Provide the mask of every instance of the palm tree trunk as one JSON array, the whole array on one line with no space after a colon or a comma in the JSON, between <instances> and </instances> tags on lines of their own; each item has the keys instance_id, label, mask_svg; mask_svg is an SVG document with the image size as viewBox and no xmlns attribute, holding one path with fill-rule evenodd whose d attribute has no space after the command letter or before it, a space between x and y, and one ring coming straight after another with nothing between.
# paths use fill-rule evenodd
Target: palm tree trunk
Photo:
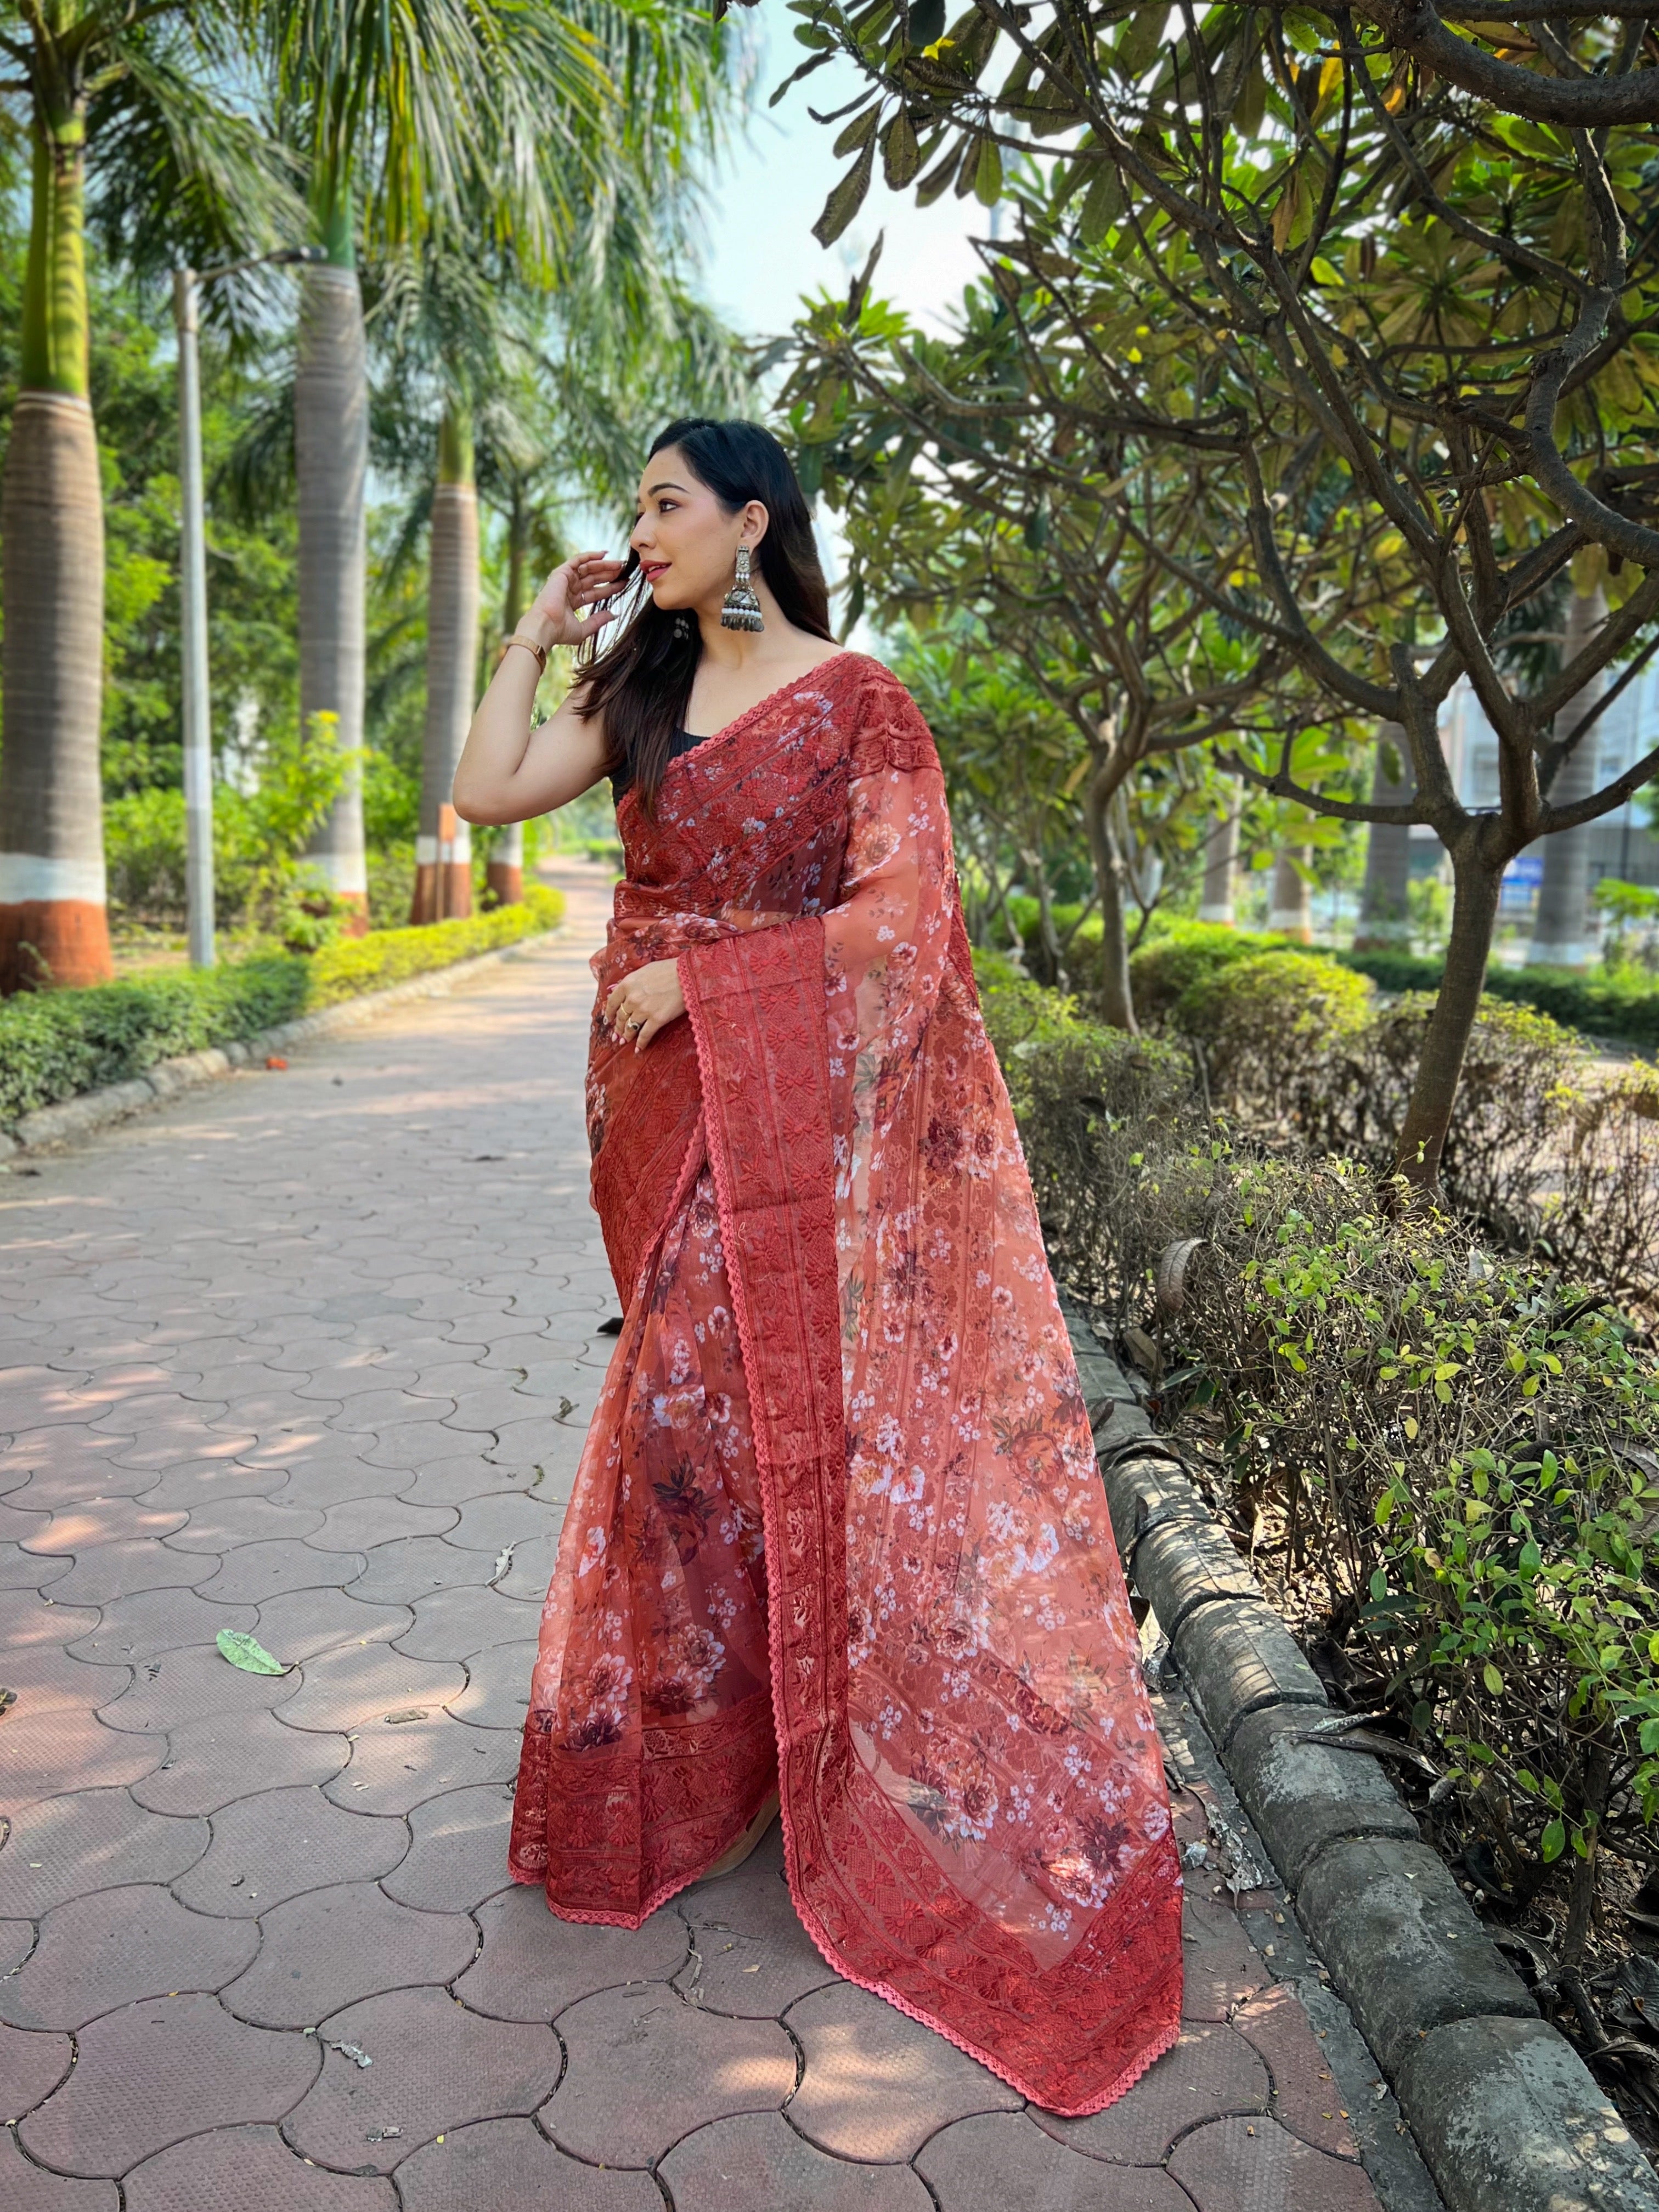
<instances>
[{"instance_id":1,"label":"palm tree trunk","mask_svg":"<svg viewBox=\"0 0 1659 2212\"><path fill-rule=\"evenodd\" d=\"M360 763L364 718L366 552L365 491L368 461L368 391L361 288L351 255L348 193L335 193L325 220L332 261L303 270L295 408L299 507L299 577L301 716L307 730L316 729L318 714L331 717L335 738L351 763L338 796L308 842L304 858L355 911L354 934L367 929L367 877Z\"/></svg>"},{"instance_id":2,"label":"palm tree trunk","mask_svg":"<svg viewBox=\"0 0 1659 2212\"><path fill-rule=\"evenodd\" d=\"M501 635L510 635L519 623L526 605L530 520L522 483L515 475L508 517L507 580ZM523 896L524 824L504 825L493 842L487 863L487 887L495 905L520 903Z\"/></svg>"},{"instance_id":3,"label":"palm tree trunk","mask_svg":"<svg viewBox=\"0 0 1659 2212\"><path fill-rule=\"evenodd\" d=\"M1582 970L1593 965L1597 955L1589 908L1592 827L1585 825L1551 836L1543 842L1543 869L1528 962ZM1597 788L1599 729L1592 727L1559 769L1548 796L1552 804L1562 805L1589 796ZM1591 643L1608 614L1605 594L1599 584L1588 596L1571 595L1567 610L1563 659L1567 665ZM1606 672L1599 672L1555 718L1554 734L1564 738L1594 706L1605 687Z\"/></svg>"},{"instance_id":4,"label":"palm tree trunk","mask_svg":"<svg viewBox=\"0 0 1659 2212\"><path fill-rule=\"evenodd\" d=\"M453 781L473 712L477 650L479 602L479 533L471 422L462 402L447 401L440 430L438 477L432 512L428 574L426 717L423 738L422 798L411 922L420 923L469 915L471 909L471 861L469 829L452 816ZM453 828L449 859L441 858L440 840Z\"/></svg>"},{"instance_id":5,"label":"palm tree trunk","mask_svg":"<svg viewBox=\"0 0 1659 2212\"><path fill-rule=\"evenodd\" d=\"M1231 927L1235 921L1234 878L1237 872L1240 825L1240 803L1237 782L1228 783L1225 811L1215 823L1204 845L1205 858L1199 917L1200 922Z\"/></svg>"},{"instance_id":6,"label":"palm tree trunk","mask_svg":"<svg viewBox=\"0 0 1659 2212\"><path fill-rule=\"evenodd\" d=\"M1310 887L1303 869L1308 860L1308 847L1289 847L1281 854L1275 866L1267 927L1270 931L1284 933L1302 943L1311 943L1313 935Z\"/></svg>"},{"instance_id":7,"label":"palm tree trunk","mask_svg":"<svg viewBox=\"0 0 1659 2212\"><path fill-rule=\"evenodd\" d=\"M104 557L100 466L88 393L88 331L82 234L84 117L78 101L66 100L54 112L43 101L35 112L30 238L24 288L20 383L0 492L0 539L3 545L3 747L0 749L0 989L100 982L112 975L106 916L100 769Z\"/></svg>"},{"instance_id":8,"label":"palm tree trunk","mask_svg":"<svg viewBox=\"0 0 1659 2212\"><path fill-rule=\"evenodd\" d=\"M1373 823L1369 831L1364 880L1354 946L1356 951L1409 950L1410 829L1403 825ZM1386 723L1379 732L1371 793L1373 805L1403 805L1410 802L1413 790L1404 732L1398 724Z\"/></svg>"}]
</instances>

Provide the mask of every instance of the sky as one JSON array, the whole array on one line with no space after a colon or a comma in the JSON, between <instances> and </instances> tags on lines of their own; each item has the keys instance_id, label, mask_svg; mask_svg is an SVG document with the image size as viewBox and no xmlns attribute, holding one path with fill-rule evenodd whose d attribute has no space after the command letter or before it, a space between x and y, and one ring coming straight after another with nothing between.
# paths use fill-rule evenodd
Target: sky
<instances>
[{"instance_id":1,"label":"sky","mask_svg":"<svg viewBox=\"0 0 1659 2212\"><path fill-rule=\"evenodd\" d=\"M833 246L825 250L811 234L830 188L848 164L830 151L840 128L814 123L808 106L824 114L843 106L859 88L860 78L848 64L832 64L788 91L775 109L765 105L776 84L805 56L782 27L791 19L761 10L748 19L758 52L751 121L708 192L709 228L702 286L705 295L741 332L756 337L779 335L789 329L801 297L829 288L844 297L849 272L861 267L879 231L886 239L874 286L927 325L942 329L946 313L979 267L968 241L975 231L984 235L988 215L976 201L948 194L927 210L915 208L913 192L889 192L879 167L860 216Z\"/></svg>"}]
</instances>

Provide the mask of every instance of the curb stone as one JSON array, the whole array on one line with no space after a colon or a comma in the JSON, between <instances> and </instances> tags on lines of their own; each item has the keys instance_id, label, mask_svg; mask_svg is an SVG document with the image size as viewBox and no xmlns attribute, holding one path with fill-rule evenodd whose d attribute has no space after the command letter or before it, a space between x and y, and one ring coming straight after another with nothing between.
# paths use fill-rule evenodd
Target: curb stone
<instances>
[{"instance_id":1,"label":"curb stone","mask_svg":"<svg viewBox=\"0 0 1659 2212\"><path fill-rule=\"evenodd\" d=\"M22 1152L63 1146L283 1048L356 1024L398 1003L444 994L458 981L544 945L556 932L544 931L372 993L352 998L239 1040L161 1061L142 1076L80 1095L21 1116L10 1133L0 1130L0 1161Z\"/></svg>"},{"instance_id":2,"label":"curb stone","mask_svg":"<svg viewBox=\"0 0 1659 2212\"><path fill-rule=\"evenodd\" d=\"M1170 1638L1184 1683L1241 1802L1289 1891L1297 1917L1394 2092L1449 2212L1659 2212L1659 2178L1573 2047L1537 2010L1374 1757L1300 1740L1329 1701L1228 1536L1137 1404L1128 1382L1099 1343L1075 1299L1060 1297L1092 1425L1115 1531L1128 1577Z\"/></svg>"}]
</instances>

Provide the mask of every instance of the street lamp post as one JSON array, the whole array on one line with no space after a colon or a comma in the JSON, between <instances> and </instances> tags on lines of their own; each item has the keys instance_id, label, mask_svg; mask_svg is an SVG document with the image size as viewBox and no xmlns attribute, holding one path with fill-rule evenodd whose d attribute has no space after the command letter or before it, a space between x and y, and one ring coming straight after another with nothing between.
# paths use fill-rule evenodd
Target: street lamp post
<instances>
[{"instance_id":1,"label":"street lamp post","mask_svg":"<svg viewBox=\"0 0 1659 2212\"><path fill-rule=\"evenodd\" d=\"M285 265L325 259L325 248L287 248L198 273L185 266L173 272L173 304L177 332L181 499L181 616L184 777L186 823L186 901L189 960L194 967L211 967L216 961L211 744L198 349L200 287L258 265Z\"/></svg>"}]
</instances>

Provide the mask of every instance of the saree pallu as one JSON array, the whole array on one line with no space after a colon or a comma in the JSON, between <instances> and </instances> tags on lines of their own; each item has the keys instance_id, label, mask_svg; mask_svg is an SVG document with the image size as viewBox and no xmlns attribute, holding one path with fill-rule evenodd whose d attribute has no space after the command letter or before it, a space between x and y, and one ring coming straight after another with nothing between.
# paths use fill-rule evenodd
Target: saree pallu
<instances>
[{"instance_id":1,"label":"saree pallu","mask_svg":"<svg viewBox=\"0 0 1659 2212\"><path fill-rule=\"evenodd\" d=\"M669 765L653 823L629 792L617 809L628 866L597 974L587 1097L593 1196L626 1316L584 1449L544 1613L516 1795L510 1868L565 1918L633 1927L730 1847L777 1782L791 1895L807 1931L836 1970L936 2028L1044 2107L1079 2115L1108 2105L1176 2037L1181 1989L1181 1881L1158 1746L1083 1401L1004 1084L981 1019L954 872L943 781L931 734L903 687L876 661L843 652ZM674 957L689 1011L640 1053L605 1029L604 998L631 969Z\"/></svg>"}]
</instances>

